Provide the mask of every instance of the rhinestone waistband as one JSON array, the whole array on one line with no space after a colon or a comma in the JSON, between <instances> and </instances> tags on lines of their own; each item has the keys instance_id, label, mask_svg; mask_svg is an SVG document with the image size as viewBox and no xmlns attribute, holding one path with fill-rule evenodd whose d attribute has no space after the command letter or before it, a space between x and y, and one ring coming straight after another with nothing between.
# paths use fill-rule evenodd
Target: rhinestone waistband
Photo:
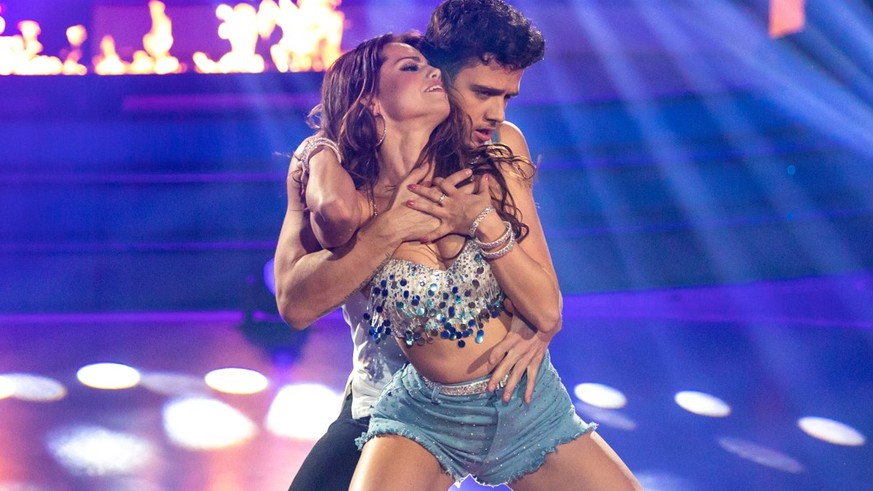
<instances>
[{"instance_id":1,"label":"rhinestone waistband","mask_svg":"<svg viewBox=\"0 0 873 491\"><path fill-rule=\"evenodd\" d=\"M421 378L429 389L435 390L441 394L451 396L456 396L475 395L485 393L487 390L489 378L482 379L466 383L446 385L431 381L422 376ZM509 375L507 374L498 382L497 389L503 388L508 381Z\"/></svg>"}]
</instances>

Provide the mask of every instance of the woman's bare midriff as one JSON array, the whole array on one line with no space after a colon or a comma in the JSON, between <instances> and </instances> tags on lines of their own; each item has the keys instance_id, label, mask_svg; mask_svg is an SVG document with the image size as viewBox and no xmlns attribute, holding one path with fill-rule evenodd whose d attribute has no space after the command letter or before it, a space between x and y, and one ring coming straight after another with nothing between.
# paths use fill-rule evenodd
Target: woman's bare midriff
<instances>
[{"instance_id":1,"label":"woman's bare midriff","mask_svg":"<svg viewBox=\"0 0 873 491\"><path fill-rule=\"evenodd\" d=\"M488 358L494 345L503 340L509 328L510 316L504 311L496 318L491 318L484 327L485 335L481 343L476 343L474 335L467 339L463 348L459 347L457 342L436 337L423 345L407 346L403 340L398 338L397 341L407 358L421 375L432 381L444 384L461 383L483 377L489 374ZM396 250L392 257L422 264L432 268L447 269L451 263L439 261L440 257L456 258L465 244L465 238L457 235L450 235L439 240L431 246L409 243L405 243Z\"/></svg>"},{"instance_id":2,"label":"woman's bare midriff","mask_svg":"<svg viewBox=\"0 0 873 491\"><path fill-rule=\"evenodd\" d=\"M491 319L485 326L485 335L482 342L477 344L472 337L467 340L465 347L459 347L457 342L438 338L421 346L406 346L402 340L398 340L407 358L422 376L432 381L444 384L465 382L486 376L492 371L488 365L488 358L493 347L504 338L508 331L510 317L506 312L502 312L499 317Z\"/></svg>"}]
</instances>

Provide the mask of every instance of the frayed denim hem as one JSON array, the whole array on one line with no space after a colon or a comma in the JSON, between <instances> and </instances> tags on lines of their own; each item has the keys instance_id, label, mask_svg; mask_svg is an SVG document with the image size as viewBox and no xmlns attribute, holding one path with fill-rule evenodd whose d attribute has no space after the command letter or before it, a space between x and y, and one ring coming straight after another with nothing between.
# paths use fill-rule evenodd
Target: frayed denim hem
<instances>
[{"instance_id":1,"label":"frayed denim hem","mask_svg":"<svg viewBox=\"0 0 873 491\"><path fill-rule=\"evenodd\" d=\"M584 435L595 431L598 427L598 423L588 423L586 428L582 430L570 437L555 439L550 446L548 450L543 450L540 457L524 470L513 475L505 481L500 483L494 483L480 482L477 478L476 481L483 485L494 486L505 483L509 485L527 475L537 471L545 464L546 457L551 453L556 452L558 446L575 440Z\"/></svg>"},{"instance_id":2,"label":"frayed denim hem","mask_svg":"<svg viewBox=\"0 0 873 491\"><path fill-rule=\"evenodd\" d=\"M364 433L354 441L360 451L367 442L373 438L386 435L394 435L404 437L417 443L427 450L438 462L445 473L451 476L455 482L459 482L467 476L467 474L462 475L458 475L450 471L446 461L443 460L448 458L444 456L441 457L437 447L430 441L423 440L407 429L403 428L380 428L382 429L371 430Z\"/></svg>"}]
</instances>

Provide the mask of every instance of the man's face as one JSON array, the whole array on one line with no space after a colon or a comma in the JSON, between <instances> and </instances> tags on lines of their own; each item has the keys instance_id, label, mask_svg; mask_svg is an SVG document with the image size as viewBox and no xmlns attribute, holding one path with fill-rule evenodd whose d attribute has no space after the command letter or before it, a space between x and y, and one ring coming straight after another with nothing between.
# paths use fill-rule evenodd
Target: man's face
<instances>
[{"instance_id":1,"label":"man's face","mask_svg":"<svg viewBox=\"0 0 873 491\"><path fill-rule=\"evenodd\" d=\"M473 65L461 69L454 78L453 87L459 103L472 122L472 141L474 145L480 145L490 140L497 125L505 120L505 111L508 101L519 93L523 69L513 70L508 69L494 61L487 63L477 62Z\"/></svg>"}]
</instances>

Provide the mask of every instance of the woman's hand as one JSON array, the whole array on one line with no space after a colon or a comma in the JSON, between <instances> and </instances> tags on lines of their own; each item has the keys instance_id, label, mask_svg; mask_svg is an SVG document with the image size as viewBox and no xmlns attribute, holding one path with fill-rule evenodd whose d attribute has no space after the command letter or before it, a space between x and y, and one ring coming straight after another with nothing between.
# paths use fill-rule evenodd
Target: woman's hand
<instances>
[{"instance_id":1,"label":"woman's hand","mask_svg":"<svg viewBox=\"0 0 873 491\"><path fill-rule=\"evenodd\" d=\"M431 242L447 234L454 233L467 236L474 220L486 207L491 206L491 199L488 182L489 176L485 175L477 182L473 182L461 185L462 182L472 176L472 171L468 169L463 169L443 179L435 179L432 186L426 186L418 184L412 184L408 186L409 190L417 195L418 199L411 200L407 203L408 207L436 218L439 222L439 226L432 232L421 237L421 241L425 243Z\"/></svg>"},{"instance_id":2,"label":"woman's hand","mask_svg":"<svg viewBox=\"0 0 873 491\"><path fill-rule=\"evenodd\" d=\"M492 392L496 391L500 380L508 375L508 379L503 392L503 401L508 402L511 398L522 376L527 373L527 382L523 398L525 403L531 404L539 369L547 349L556 331L544 333L536 330L525 322L520 316L513 316L510 325L510 329L504 338L491 349L488 362L492 372L487 389Z\"/></svg>"}]
</instances>

